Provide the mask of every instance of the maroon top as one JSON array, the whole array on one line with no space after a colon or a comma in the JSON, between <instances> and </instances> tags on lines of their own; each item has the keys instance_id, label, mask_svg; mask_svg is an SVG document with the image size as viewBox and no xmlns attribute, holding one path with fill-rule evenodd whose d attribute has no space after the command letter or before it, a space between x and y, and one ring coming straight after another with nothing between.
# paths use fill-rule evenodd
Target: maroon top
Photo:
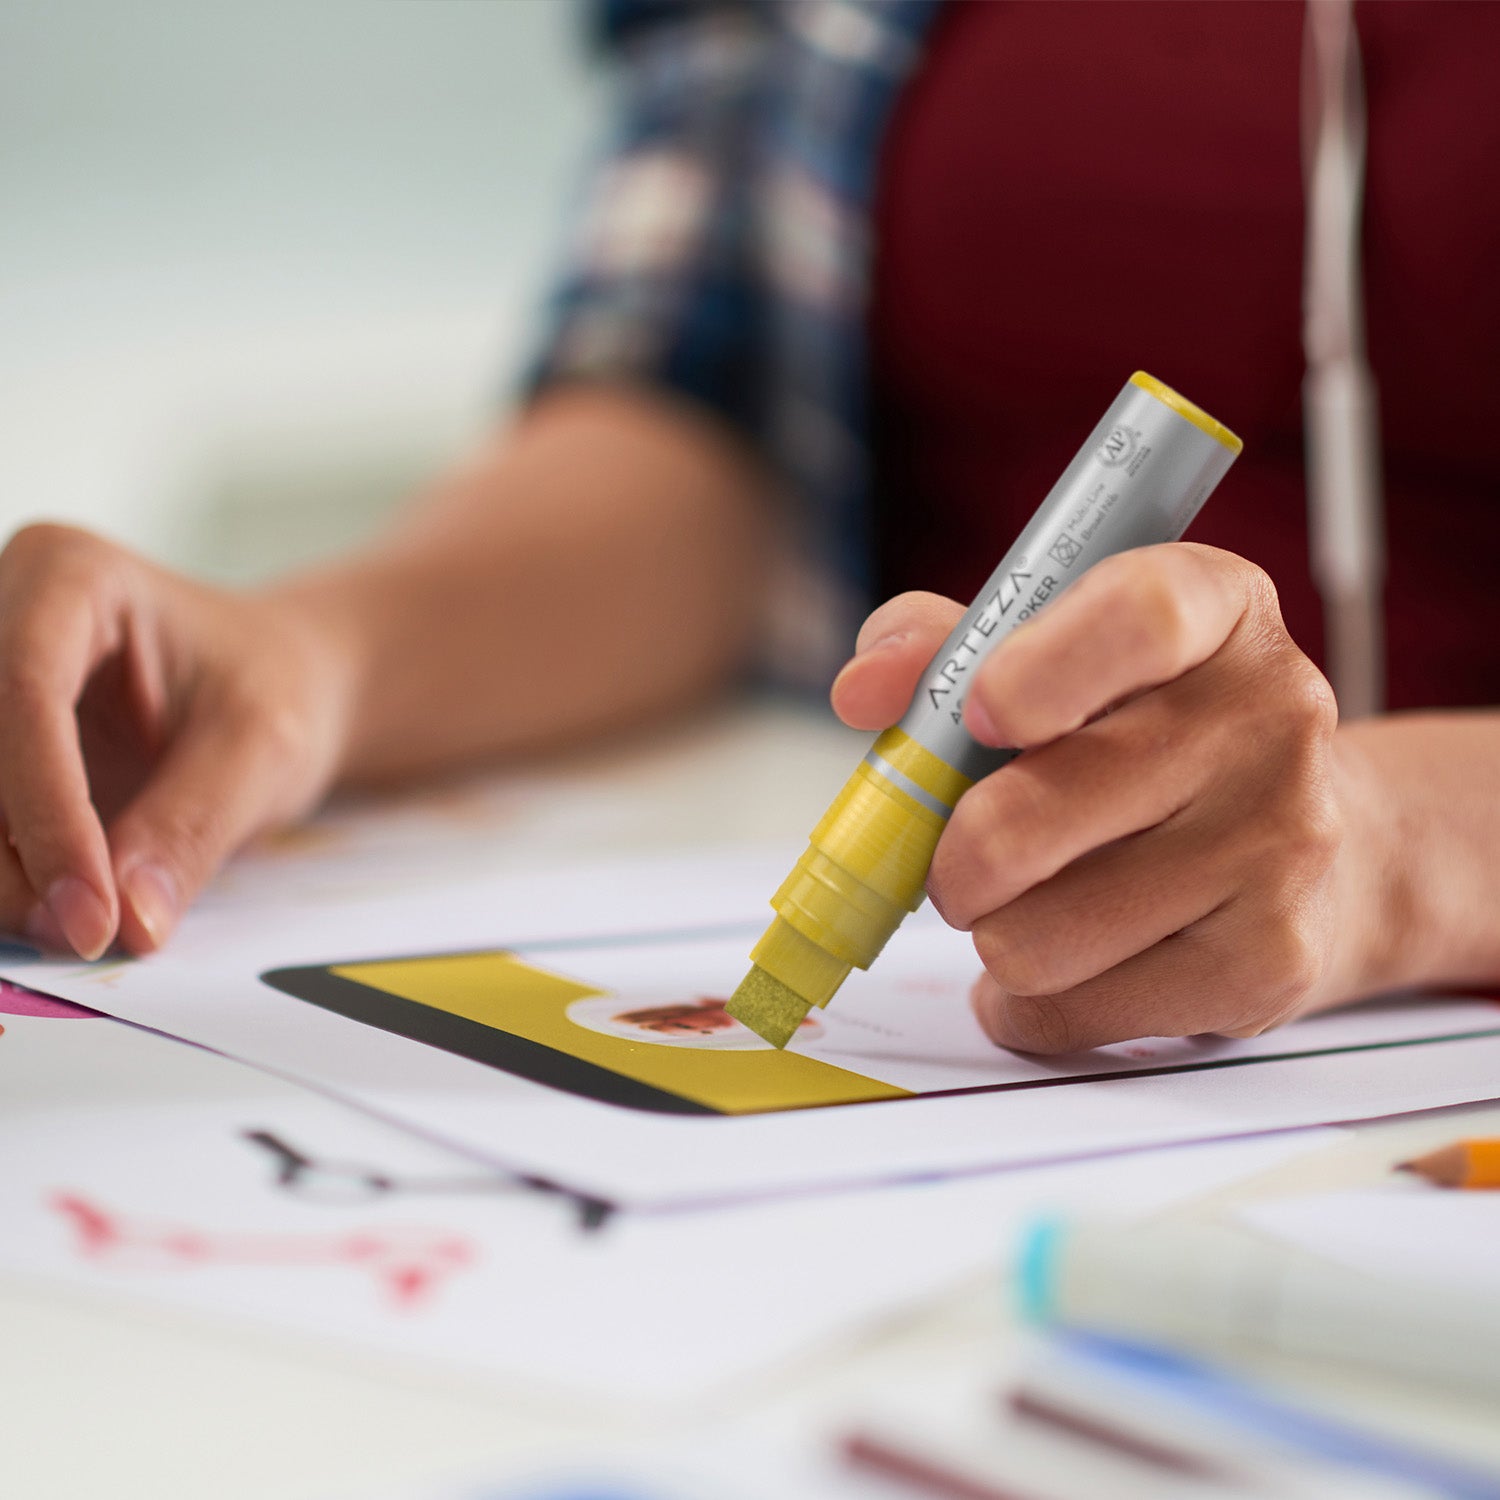
<instances>
[{"instance_id":1,"label":"maroon top","mask_svg":"<svg viewBox=\"0 0 1500 1500\"><path fill-rule=\"evenodd\" d=\"M1286 3L1045 4L958 0L937 21L926 58L899 102L879 166L871 337L875 392L878 539L885 592L918 586L969 599L1130 373L1141 367L1179 389L1243 437L1246 450L1189 535L1250 557L1276 580L1290 632L1316 660L1322 647L1320 604L1308 567L1300 415L1303 222L1298 100L1303 7ZM1387 1L1357 6L1370 116L1364 264L1370 357L1380 389L1385 454L1389 703L1393 707L1500 702L1500 156L1500 4ZM972 544L957 556L941 545L934 514L957 519Z\"/></svg>"}]
</instances>

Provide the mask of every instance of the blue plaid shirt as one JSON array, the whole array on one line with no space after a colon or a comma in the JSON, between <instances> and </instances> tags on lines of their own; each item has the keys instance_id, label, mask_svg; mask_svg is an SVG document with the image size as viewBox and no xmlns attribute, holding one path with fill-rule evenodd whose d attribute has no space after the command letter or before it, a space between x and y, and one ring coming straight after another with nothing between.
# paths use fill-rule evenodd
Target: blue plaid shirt
<instances>
[{"instance_id":1,"label":"blue plaid shirt","mask_svg":"<svg viewBox=\"0 0 1500 1500\"><path fill-rule=\"evenodd\" d=\"M801 632L780 654L815 679L847 653L855 622L868 606L872 580L864 325L871 247L870 213L880 139L940 0L605 0L600 12L604 43L618 66L619 101L611 139L590 172L576 218L565 273L555 291L534 385L577 379L624 379L666 387L717 412L748 438L800 500L796 552L811 568L790 612Z\"/></svg>"}]
</instances>

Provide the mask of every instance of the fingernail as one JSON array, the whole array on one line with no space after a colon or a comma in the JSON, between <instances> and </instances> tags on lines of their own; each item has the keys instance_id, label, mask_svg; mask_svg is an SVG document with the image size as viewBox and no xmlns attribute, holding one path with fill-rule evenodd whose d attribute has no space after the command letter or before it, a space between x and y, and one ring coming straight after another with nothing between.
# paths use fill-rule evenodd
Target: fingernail
<instances>
[{"instance_id":1,"label":"fingernail","mask_svg":"<svg viewBox=\"0 0 1500 1500\"><path fill-rule=\"evenodd\" d=\"M964 709L964 718L965 726L972 737L981 744L998 747L1000 743L1000 735L988 710L984 704L977 696L971 695L968 699Z\"/></svg>"},{"instance_id":2,"label":"fingernail","mask_svg":"<svg viewBox=\"0 0 1500 1500\"><path fill-rule=\"evenodd\" d=\"M79 877L65 876L53 882L46 892L46 905L65 938L65 943L86 960L96 959L105 951L112 935L112 925L107 906L90 885Z\"/></svg>"},{"instance_id":3,"label":"fingernail","mask_svg":"<svg viewBox=\"0 0 1500 1500\"><path fill-rule=\"evenodd\" d=\"M53 914L44 903L39 902L32 909L25 922L24 931L28 941L46 955L72 955L72 948Z\"/></svg>"},{"instance_id":4,"label":"fingernail","mask_svg":"<svg viewBox=\"0 0 1500 1500\"><path fill-rule=\"evenodd\" d=\"M154 945L159 947L166 939L176 923L179 906L175 881L161 866L144 862L132 869L124 880L123 893L136 919L145 930Z\"/></svg>"},{"instance_id":5,"label":"fingernail","mask_svg":"<svg viewBox=\"0 0 1500 1500\"><path fill-rule=\"evenodd\" d=\"M857 647L855 655L840 669L831 686L831 692L836 692L844 676L859 663L870 656L897 644L905 638L902 634L897 633L882 637L864 647Z\"/></svg>"}]
</instances>

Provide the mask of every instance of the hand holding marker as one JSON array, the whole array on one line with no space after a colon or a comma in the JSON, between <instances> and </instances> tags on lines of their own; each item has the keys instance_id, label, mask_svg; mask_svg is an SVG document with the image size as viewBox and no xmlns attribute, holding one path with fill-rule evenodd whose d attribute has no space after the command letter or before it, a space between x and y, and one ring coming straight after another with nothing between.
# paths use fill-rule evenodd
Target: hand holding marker
<instances>
[{"instance_id":1,"label":"hand holding marker","mask_svg":"<svg viewBox=\"0 0 1500 1500\"><path fill-rule=\"evenodd\" d=\"M1242 448L1238 437L1151 376L1137 372L1111 406L927 669L900 725L883 732L812 834L809 847L771 901L777 916L751 953L752 967L727 1010L775 1046L785 1046L812 1005L826 1006L853 967L868 968L908 912L918 907L934 849L957 800L976 780L1003 765L1016 753L978 745L964 727L964 701L975 670L1016 626L1031 618L1080 574L1106 556L1179 538Z\"/></svg>"}]
</instances>

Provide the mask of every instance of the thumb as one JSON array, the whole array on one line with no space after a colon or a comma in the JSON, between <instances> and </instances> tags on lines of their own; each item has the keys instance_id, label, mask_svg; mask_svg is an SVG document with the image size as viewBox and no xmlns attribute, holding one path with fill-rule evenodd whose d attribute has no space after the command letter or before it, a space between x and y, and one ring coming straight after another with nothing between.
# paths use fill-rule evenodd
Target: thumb
<instances>
[{"instance_id":1,"label":"thumb","mask_svg":"<svg viewBox=\"0 0 1500 1500\"><path fill-rule=\"evenodd\" d=\"M871 730L883 729L898 721L907 708L922 674L964 611L957 602L931 593L914 592L897 596L874 611L860 630L855 655L841 671L830 690L834 710L849 727Z\"/></svg>"},{"instance_id":2,"label":"thumb","mask_svg":"<svg viewBox=\"0 0 1500 1500\"><path fill-rule=\"evenodd\" d=\"M128 950L139 955L161 947L185 911L219 868L247 839L284 812L288 741L261 714L247 710L200 714L191 719L169 749L153 777L110 827L110 845L121 901L120 940Z\"/></svg>"}]
</instances>

